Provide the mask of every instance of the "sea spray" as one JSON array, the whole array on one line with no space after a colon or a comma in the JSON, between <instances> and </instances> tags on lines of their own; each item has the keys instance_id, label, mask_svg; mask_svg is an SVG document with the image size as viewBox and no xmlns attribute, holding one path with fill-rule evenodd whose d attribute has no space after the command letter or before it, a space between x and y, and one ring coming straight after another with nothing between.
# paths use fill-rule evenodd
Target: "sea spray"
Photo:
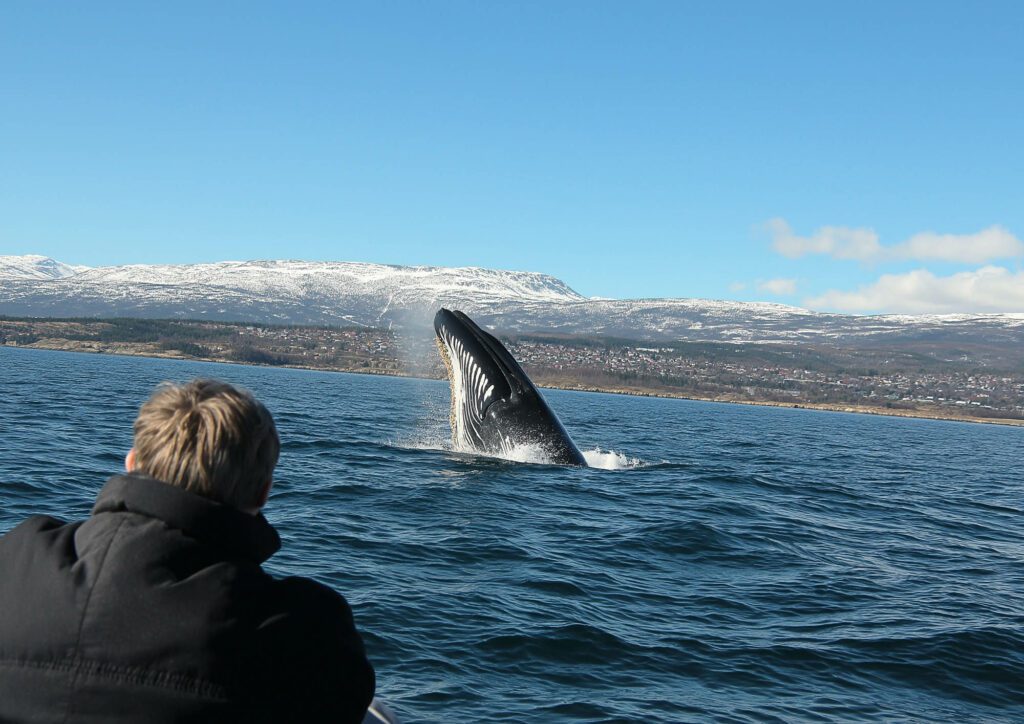
<instances>
[{"instance_id":1,"label":"sea spray","mask_svg":"<svg viewBox=\"0 0 1024 724\"><path fill-rule=\"evenodd\" d=\"M584 450L582 451L587 463L588 467L607 470L624 470L638 468L643 466L645 463L638 458L632 457L624 453L618 452L612 450L606 451L598 447L591 450Z\"/></svg>"}]
</instances>

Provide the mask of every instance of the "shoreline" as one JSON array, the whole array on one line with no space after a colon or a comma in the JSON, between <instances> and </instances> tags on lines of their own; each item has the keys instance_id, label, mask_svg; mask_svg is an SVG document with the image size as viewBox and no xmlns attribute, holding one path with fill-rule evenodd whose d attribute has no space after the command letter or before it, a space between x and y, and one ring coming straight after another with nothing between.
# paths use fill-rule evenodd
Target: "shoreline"
<instances>
[{"instance_id":1,"label":"shoreline","mask_svg":"<svg viewBox=\"0 0 1024 724\"><path fill-rule=\"evenodd\" d=\"M609 394L755 406L802 409L841 413L987 424L1024 428L1024 420L1011 418L988 418L951 414L941 411L895 409L853 404L836 405L824 403L737 399L724 397L701 397L640 388L610 387L598 387L574 384L535 381L537 386L546 389ZM314 371L421 379L441 379L394 369L325 367L293 364L278 365L200 357L148 348L146 344L85 342L71 343L66 340L43 339L28 345L0 344L4 347L132 357L140 357L275 368L298 369Z\"/></svg>"},{"instance_id":2,"label":"shoreline","mask_svg":"<svg viewBox=\"0 0 1024 724\"><path fill-rule=\"evenodd\" d=\"M652 391L621 389L608 389L580 386L537 385L546 389L602 393L641 397L652 397L664 399L678 399L713 403L801 409L851 414L860 414L887 417L896 417L971 423L990 424L1014 427L1024 427L1024 420L1009 418L986 418L945 414L939 411L892 409L850 404L844 405L834 405L826 403L801 402L797 403L769 400L751 400L692 396Z\"/></svg>"}]
</instances>

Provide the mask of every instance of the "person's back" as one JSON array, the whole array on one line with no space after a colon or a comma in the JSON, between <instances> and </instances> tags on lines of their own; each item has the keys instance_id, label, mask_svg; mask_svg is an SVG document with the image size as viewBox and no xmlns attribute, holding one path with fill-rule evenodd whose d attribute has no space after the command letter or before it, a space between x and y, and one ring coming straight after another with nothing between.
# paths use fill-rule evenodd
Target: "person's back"
<instances>
[{"instance_id":1,"label":"person's back","mask_svg":"<svg viewBox=\"0 0 1024 724\"><path fill-rule=\"evenodd\" d=\"M110 479L99 495L91 517L86 522L67 524L48 517L32 517L0 539L0 722L360 721L373 696L374 678L346 601L331 589L302 577L274 581L259 565L280 546L276 532L258 512L267 496L279 444L268 412L249 396L221 383L198 381L186 386L162 388L144 405L135 426L135 446L126 463L130 473Z\"/></svg>"}]
</instances>

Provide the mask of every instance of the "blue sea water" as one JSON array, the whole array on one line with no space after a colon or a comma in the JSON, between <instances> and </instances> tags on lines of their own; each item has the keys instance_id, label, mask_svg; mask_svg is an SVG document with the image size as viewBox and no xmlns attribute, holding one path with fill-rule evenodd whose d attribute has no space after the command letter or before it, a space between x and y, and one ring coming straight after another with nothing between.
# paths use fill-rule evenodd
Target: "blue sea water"
<instances>
[{"instance_id":1,"label":"blue sea water","mask_svg":"<svg viewBox=\"0 0 1024 724\"><path fill-rule=\"evenodd\" d=\"M482 721L509 722L1024 721L1024 429L995 426L557 391L544 394L590 459L606 469L575 469L462 455L448 451L448 389L445 383L345 374L0 348L0 533L34 512L72 519L86 516L97 490L122 464L137 407L159 381L212 375L250 388L274 412L284 446L274 491L265 513L283 534L284 548L268 565L274 573L312 575L348 597L377 671L379 692L407 722Z\"/></svg>"}]
</instances>

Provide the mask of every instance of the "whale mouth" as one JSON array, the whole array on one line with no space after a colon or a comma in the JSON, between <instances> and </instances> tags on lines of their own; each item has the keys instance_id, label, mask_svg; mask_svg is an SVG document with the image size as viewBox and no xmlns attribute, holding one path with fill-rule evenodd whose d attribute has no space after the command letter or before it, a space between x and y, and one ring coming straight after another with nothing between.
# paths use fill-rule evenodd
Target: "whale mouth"
<instances>
[{"instance_id":1,"label":"whale mouth","mask_svg":"<svg viewBox=\"0 0 1024 724\"><path fill-rule=\"evenodd\" d=\"M441 309L435 319L436 342L447 370L451 391L451 407L450 416L453 444L456 449L479 449L484 443L482 428L488 409L499 400L508 399L513 390L509 383L506 371L494 355L491 337L461 312Z\"/></svg>"},{"instance_id":2,"label":"whale mouth","mask_svg":"<svg viewBox=\"0 0 1024 724\"><path fill-rule=\"evenodd\" d=\"M481 328L462 312L443 308L435 314L434 325L438 346L447 370L451 393L450 418L453 450L509 456L517 448L533 446L543 449L552 464L587 465L584 457L520 365L498 339Z\"/></svg>"}]
</instances>

